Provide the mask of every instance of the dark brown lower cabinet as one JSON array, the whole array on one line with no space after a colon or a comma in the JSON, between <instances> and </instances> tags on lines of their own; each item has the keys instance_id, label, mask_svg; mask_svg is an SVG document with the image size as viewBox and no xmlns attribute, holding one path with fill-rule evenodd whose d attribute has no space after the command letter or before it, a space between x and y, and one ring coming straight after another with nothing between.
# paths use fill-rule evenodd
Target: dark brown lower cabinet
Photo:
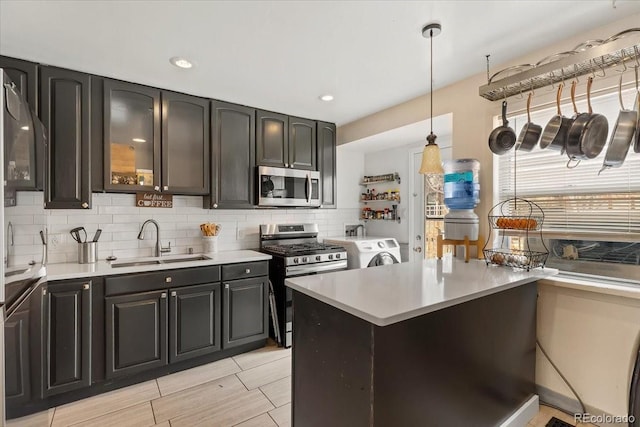
<instances>
[{"instance_id":1,"label":"dark brown lower cabinet","mask_svg":"<svg viewBox=\"0 0 640 427\"><path fill-rule=\"evenodd\" d=\"M42 291L44 296L43 307L43 355L44 359L43 374L43 393L44 397L66 392L90 386L91 382L90 370L91 350L91 282L86 280L55 283L50 283L44 286Z\"/></svg>"},{"instance_id":2,"label":"dark brown lower cabinet","mask_svg":"<svg viewBox=\"0 0 640 427\"><path fill-rule=\"evenodd\" d=\"M167 356L167 290L141 293L109 297L105 297L106 343L106 378L112 378L135 373L163 366L168 363Z\"/></svg>"},{"instance_id":3,"label":"dark brown lower cabinet","mask_svg":"<svg viewBox=\"0 0 640 427\"><path fill-rule=\"evenodd\" d=\"M30 359L31 351L29 339L30 315L29 310L22 310L14 313L4 326L5 342L5 391L6 405L9 407L30 401L32 396L30 383L31 379Z\"/></svg>"},{"instance_id":4,"label":"dark brown lower cabinet","mask_svg":"<svg viewBox=\"0 0 640 427\"><path fill-rule=\"evenodd\" d=\"M221 349L220 335L221 331L221 300L220 283L214 283L175 289L170 289L170 334L169 345L170 353L169 358L172 363L212 353Z\"/></svg>"},{"instance_id":5,"label":"dark brown lower cabinet","mask_svg":"<svg viewBox=\"0 0 640 427\"><path fill-rule=\"evenodd\" d=\"M268 277L257 277L246 279L228 281L224 282L223 313L223 348L229 348L266 338L268 334Z\"/></svg>"}]
</instances>

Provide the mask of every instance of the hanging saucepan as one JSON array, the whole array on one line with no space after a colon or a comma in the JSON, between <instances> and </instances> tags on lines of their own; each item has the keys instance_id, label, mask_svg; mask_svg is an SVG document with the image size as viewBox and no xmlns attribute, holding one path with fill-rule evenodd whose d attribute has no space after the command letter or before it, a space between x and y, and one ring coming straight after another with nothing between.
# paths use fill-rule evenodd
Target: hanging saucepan
<instances>
[{"instance_id":1,"label":"hanging saucepan","mask_svg":"<svg viewBox=\"0 0 640 427\"><path fill-rule=\"evenodd\" d=\"M549 148L560 151L564 154L567 135L573 121L571 118L564 117L562 114L560 104L564 83L559 83L556 100L557 104L557 113L548 123L545 127L541 137L539 145L541 149Z\"/></svg>"},{"instance_id":2,"label":"hanging saucepan","mask_svg":"<svg viewBox=\"0 0 640 427\"><path fill-rule=\"evenodd\" d=\"M567 165L569 168L571 160L591 159L597 157L601 152L605 145L608 132L608 123L606 117L600 114L594 113L590 102L590 94L593 81L593 77L589 77L587 84L587 95L588 113L582 113L578 114L575 105L575 85L572 85L572 101L577 114L570 128L567 136L566 151L570 161Z\"/></svg>"},{"instance_id":3,"label":"hanging saucepan","mask_svg":"<svg viewBox=\"0 0 640 427\"><path fill-rule=\"evenodd\" d=\"M640 153L640 91L638 87L638 66L636 66L635 69L636 95L635 104L635 109L638 115L638 119L636 127L635 139L634 146L634 153ZM637 49L635 54L638 55Z\"/></svg>"},{"instance_id":4,"label":"hanging saucepan","mask_svg":"<svg viewBox=\"0 0 640 427\"><path fill-rule=\"evenodd\" d=\"M506 100L502 102L502 120L503 124L492 131L489 137L489 148L494 154L501 155L509 151L514 145L516 141L516 136L514 130L508 126L509 123L506 117L507 106L507 102Z\"/></svg>"},{"instance_id":5,"label":"hanging saucepan","mask_svg":"<svg viewBox=\"0 0 640 427\"><path fill-rule=\"evenodd\" d=\"M527 103L527 117L528 121L522 128L517 141L516 146L516 150L532 151L537 144L541 134L542 130L541 126L531 122L530 113L530 106L533 93L534 92L530 92L528 96Z\"/></svg>"},{"instance_id":6,"label":"hanging saucepan","mask_svg":"<svg viewBox=\"0 0 640 427\"><path fill-rule=\"evenodd\" d=\"M628 110L624 108L622 97L622 80L623 74L621 72L619 84L619 100L621 109L608 146L602 168L599 172L599 174L607 168L621 167L626 157L635 133L638 119L638 113L634 110Z\"/></svg>"}]
</instances>

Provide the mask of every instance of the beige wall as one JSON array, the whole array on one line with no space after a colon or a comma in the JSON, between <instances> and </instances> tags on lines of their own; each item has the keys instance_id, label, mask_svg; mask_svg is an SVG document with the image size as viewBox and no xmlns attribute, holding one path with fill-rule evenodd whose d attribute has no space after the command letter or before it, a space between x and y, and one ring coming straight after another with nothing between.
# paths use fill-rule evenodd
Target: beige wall
<instances>
[{"instance_id":1,"label":"beige wall","mask_svg":"<svg viewBox=\"0 0 640 427\"><path fill-rule=\"evenodd\" d=\"M605 296L587 292L563 289L547 285L541 287L540 295L538 329L547 350L571 380L589 407L617 415L625 414L628 406L628 389L631 359L636 348L640 329L640 301L627 298ZM453 158L471 157L480 160L482 169L480 174L481 202L476 211L481 218L486 216L493 203L491 195L493 186L493 156L487 145L487 138L493 127L493 119L499 113L500 103L487 101L478 95L478 87L486 83L486 75L482 73L434 92L434 116L453 112ZM342 126L338 128L338 144L344 144L422 120L428 116L428 96L424 95ZM611 24L591 30L506 64L493 65L492 69L497 70L510 65L536 62L547 55L567 50L585 40L607 37L625 29L638 26L640 13ZM536 383L570 398L574 397L544 359L538 354ZM549 89L538 89L534 103L539 108L548 107L555 96ZM615 86L618 73L612 72L604 79L598 79L594 86L597 92ZM509 100L509 111L522 111L524 101L515 97ZM485 221L480 221L482 235L487 233ZM484 55L478 54L478 62L484 61Z\"/></svg>"},{"instance_id":2,"label":"beige wall","mask_svg":"<svg viewBox=\"0 0 640 427\"><path fill-rule=\"evenodd\" d=\"M610 295L555 286L553 281L544 281L539 284L537 335L546 351L580 396L590 412L603 411L612 415L623 415L627 413L628 407L630 377L637 350L640 331L640 294L635 297ZM559 394L576 399L545 357L538 350L536 368L536 383Z\"/></svg>"}]
</instances>

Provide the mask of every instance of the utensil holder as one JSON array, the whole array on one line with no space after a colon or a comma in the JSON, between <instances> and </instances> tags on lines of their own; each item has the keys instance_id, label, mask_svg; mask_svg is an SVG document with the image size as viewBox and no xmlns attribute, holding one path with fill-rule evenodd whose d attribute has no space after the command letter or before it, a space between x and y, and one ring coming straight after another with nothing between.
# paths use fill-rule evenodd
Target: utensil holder
<instances>
[{"instance_id":1,"label":"utensil holder","mask_svg":"<svg viewBox=\"0 0 640 427\"><path fill-rule=\"evenodd\" d=\"M84 242L82 243L78 243L78 264L89 264L97 262L97 242Z\"/></svg>"},{"instance_id":2,"label":"utensil holder","mask_svg":"<svg viewBox=\"0 0 640 427\"><path fill-rule=\"evenodd\" d=\"M218 236L204 236L202 237L203 241L203 252L206 253L213 253L218 252Z\"/></svg>"}]
</instances>

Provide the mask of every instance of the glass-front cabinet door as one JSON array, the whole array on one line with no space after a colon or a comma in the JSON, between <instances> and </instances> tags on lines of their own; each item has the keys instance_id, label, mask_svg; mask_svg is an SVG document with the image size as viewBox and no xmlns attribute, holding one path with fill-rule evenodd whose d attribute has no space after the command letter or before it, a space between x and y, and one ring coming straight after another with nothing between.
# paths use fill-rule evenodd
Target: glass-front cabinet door
<instances>
[{"instance_id":1,"label":"glass-front cabinet door","mask_svg":"<svg viewBox=\"0 0 640 427\"><path fill-rule=\"evenodd\" d=\"M104 81L104 152L105 190L138 191L160 191L160 168L161 164L160 153L160 90L133 84L108 80Z\"/></svg>"}]
</instances>

